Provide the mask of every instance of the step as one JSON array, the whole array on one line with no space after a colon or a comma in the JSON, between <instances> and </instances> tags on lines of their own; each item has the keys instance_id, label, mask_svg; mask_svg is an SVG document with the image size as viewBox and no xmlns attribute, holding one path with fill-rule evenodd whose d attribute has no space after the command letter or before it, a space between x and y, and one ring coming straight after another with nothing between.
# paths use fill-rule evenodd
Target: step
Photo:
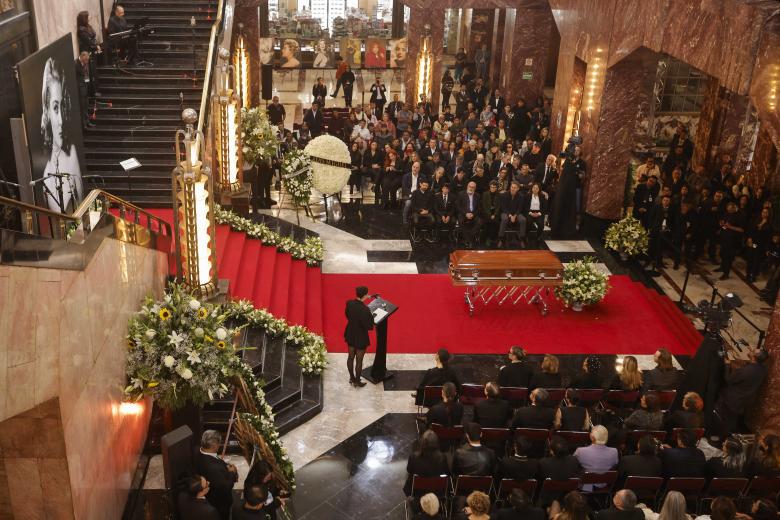
<instances>
[{"instance_id":1,"label":"step","mask_svg":"<svg viewBox=\"0 0 780 520\"><path fill-rule=\"evenodd\" d=\"M129 136L165 138L168 143L174 143L175 139L175 131L171 134L171 128L167 126L163 127L139 126L135 127L129 126L106 126L105 121L103 126L88 128L84 134L87 138L96 138L105 136L107 138L125 137Z\"/></svg>"},{"instance_id":2,"label":"step","mask_svg":"<svg viewBox=\"0 0 780 520\"><path fill-rule=\"evenodd\" d=\"M150 7L169 7L178 8L188 6L207 7L216 8L217 2L205 0L195 0L193 1L183 0L123 0L122 5L129 9L146 9Z\"/></svg>"},{"instance_id":3,"label":"step","mask_svg":"<svg viewBox=\"0 0 780 520\"><path fill-rule=\"evenodd\" d=\"M243 338L242 345L246 350L242 353L244 362L251 367L253 371L258 377L262 377L263 363L263 352L266 339L266 335L261 329L254 327L247 327L245 337Z\"/></svg>"},{"instance_id":4,"label":"step","mask_svg":"<svg viewBox=\"0 0 780 520\"><path fill-rule=\"evenodd\" d=\"M174 75L182 73L192 75L193 72L192 63L187 64L181 64L178 66L155 66L154 68L148 67L131 67L117 68L111 65L102 65L97 67L98 74L101 79L112 76L131 77L153 77L159 75ZM205 75L205 67L201 66L193 70L197 78L202 79Z\"/></svg>"},{"instance_id":5,"label":"step","mask_svg":"<svg viewBox=\"0 0 780 520\"><path fill-rule=\"evenodd\" d=\"M207 46L205 49L199 46L196 51L195 56L193 56L191 49L174 49L152 48L145 46L140 46L139 51L144 60L156 63L156 59L163 59L167 61L177 61L186 62L188 59L190 63L197 64L203 62L206 57Z\"/></svg>"},{"instance_id":6,"label":"step","mask_svg":"<svg viewBox=\"0 0 780 520\"><path fill-rule=\"evenodd\" d=\"M228 225L224 225L216 224L216 247L218 258L218 266L217 273L222 273L221 268L223 264L224 257L224 253L226 245L227 240L230 233L230 228Z\"/></svg>"},{"instance_id":7,"label":"step","mask_svg":"<svg viewBox=\"0 0 780 520\"><path fill-rule=\"evenodd\" d=\"M88 161L91 159L113 159L119 155L126 157L130 156L138 158L142 164L145 159L154 161L165 160L175 157L172 145L170 148L149 148L143 147L139 148L131 146L122 147L110 146L99 147L88 146L85 153Z\"/></svg>"},{"instance_id":8,"label":"step","mask_svg":"<svg viewBox=\"0 0 780 520\"><path fill-rule=\"evenodd\" d=\"M244 244L239 267L237 277L231 280L231 294L234 298L251 300L255 277L257 272L258 259L260 255L261 243L258 239L251 238L247 238Z\"/></svg>"},{"instance_id":9,"label":"step","mask_svg":"<svg viewBox=\"0 0 780 520\"><path fill-rule=\"evenodd\" d=\"M323 313L322 290L322 275L320 266L311 266L306 269L307 284L306 307L306 325L309 330L318 334L323 334Z\"/></svg>"},{"instance_id":10,"label":"step","mask_svg":"<svg viewBox=\"0 0 780 520\"><path fill-rule=\"evenodd\" d=\"M289 301L292 258L288 253L277 252L277 258L274 266L273 283L270 306L269 311L277 317L286 317Z\"/></svg>"},{"instance_id":11,"label":"step","mask_svg":"<svg viewBox=\"0 0 780 520\"><path fill-rule=\"evenodd\" d=\"M303 260L292 260L289 301L287 308L287 319L289 323L297 325L305 325L306 310L307 304L307 283L306 262Z\"/></svg>"},{"instance_id":12,"label":"step","mask_svg":"<svg viewBox=\"0 0 780 520\"><path fill-rule=\"evenodd\" d=\"M96 151L101 147L105 147L123 150L132 150L135 145L141 147L148 153L153 153L159 151L169 153L173 153L174 147L174 140L167 141L154 137L126 136L116 135L105 135L97 136L93 135L83 139L88 151ZM126 151L130 155L133 151Z\"/></svg>"},{"instance_id":13,"label":"step","mask_svg":"<svg viewBox=\"0 0 780 520\"><path fill-rule=\"evenodd\" d=\"M239 267L244 244L247 238L246 234L241 232L235 232L231 231L226 242L225 248L222 254L224 257L221 263L222 267L218 272L219 277L230 280L230 284L231 290L234 289L234 281L237 279Z\"/></svg>"},{"instance_id":14,"label":"step","mask_svg":"<svg viewBox=\"0 0 780 520\"><path fill-rule=\"evenodd\" d=\"M258 273L255 280L255 285L252 298L256 308L261 308L270 309L271 303L271 297L274 281L273 275L278 255L275 247L263 247L257 267Z\"/></svg>"},{"instance_id":15,"label":"step","mask_svg":"<svg viewBox=\"0 0 780 520\"><path fill-rule=\"evenodd\" d=\"M322 376L311 376L303 375L301 379L302 383L301 399L294 404L282 410L275 415L275 423L280 434L286 433L298 426L304 423L321 412L324 400Z\"/></svg>"},{"instance_id":16,"label":"step","mask_svg":"<svg viewBox=\"0 0 780 520\"><path fill-rule=\"evenodd\" d=\"M150 105L158 105L174 107L182 109L182 102L184 108L199 108L201 99L202 92L198 93L183 93L183 98L179 96L178 92L166 94L160 93L156 95L148 93L138 93L118 92L106 93L102 92L97 98L98 103L112 105L127 105L134 106L143 104ZM98 111L102 108L99 104Z\"/></svg>"},{"instance_id":17,"label":"step","mask_svg":"<svg viewBox=\"0 0 780 520\"><path fill-rule=\"evenodd\" d=\"M177 101L180 93L193 96L201 94L203 89L201 85L196 87L190 86L146 85L101 85L100 90L101 94L100 98L107 98L118 95L123 96L140 96L155 97L159 95L166 96L170 99L170 96L176 96Z\"/></svg>"},{"instance_id":18,"label":"step","mask_svg":"<svg viewBox=\"0 0 780 520\"><path fill-rule=\"evenodd\" d=\"M660 295L657 291L651 289L647 289L651 297L655 302L654 307L661 315L664 321L680 343L683 349L690 350L692 339L690 330L686 328L685 323L681 321L681 317L687 321L687 319L682 313L675 308L670 308L671 301L665 296Z\"/></svg>"},{"instance_id":19,"label":"step","mask_svg":"<svg viewBox=\"0 0 780 520\"><path fill-rule=\"evenodd\" d=\"M168 159L160 158L156 161L143 163L140 167L130 172L131 177L152 171L157 172L166 172L169 176L173 168L177 166L175 154L171 153ZM103 158L89 161L89 165L90 171L97 170L105 172L115 171L125 175L124 170L117 160L112 160ZM130 156L128 154L123 156L119 156L119 161Z\"/></svg>"},{"instance_id":20,"label":"step","mask_svg":"<svg viewBox=\"0 0 780 520\"><path fill-rule=\"evenodd\" d=\"M266 337L263 353L263 369L262 376L266 384L263 389L268 393L275 389L280 387L282 383L281 377L283 370L286 354L286 348L284 336L274 338Z\"/></svg>"},{"instance_id":21,"label":"step","mask_svg":"<svg viewBox=\"0 0 780 520\"><path fill-rule=\"evenodd\" d=\"M106 85L124 85L128 86L137 85L173 85L192 86L193 84L202 86L203 82L203 78L198 76L193 77L192 70L182 69L178 72L171 72L156 74L139 75L115 74L104 74L99 77L99 90Z\"/></svg>"}]
</instances>

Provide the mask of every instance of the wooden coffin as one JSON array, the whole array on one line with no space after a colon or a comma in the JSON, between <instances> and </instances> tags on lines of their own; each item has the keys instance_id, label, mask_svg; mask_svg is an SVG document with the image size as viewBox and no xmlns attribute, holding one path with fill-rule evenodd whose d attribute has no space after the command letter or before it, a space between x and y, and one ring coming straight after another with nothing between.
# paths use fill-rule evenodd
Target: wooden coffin
<instances>
[{"instance_id":1,"label":"wooden coffin","mask_svg":"<svg viewBox=\"0 0 780 520\"><path fill-rule=\"evenodd\" d=\"M449 270L453 285L458 286L478 285L483 286L557 286L562 285L563 265L554 253L546 250L494 251L470 250L456 250L450 254Z\"/></svg>"}]
</instances>

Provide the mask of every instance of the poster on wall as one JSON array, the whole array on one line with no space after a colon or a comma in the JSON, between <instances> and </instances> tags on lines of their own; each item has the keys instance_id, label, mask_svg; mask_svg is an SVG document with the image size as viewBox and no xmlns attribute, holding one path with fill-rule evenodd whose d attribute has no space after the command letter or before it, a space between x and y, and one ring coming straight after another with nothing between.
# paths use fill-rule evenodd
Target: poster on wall
<instances>
[{"instance_id":1,"label":"poster on wall","mask_svg":"<svg viewBox=\"0 0 780 520\"><path fill-rule=\"evenodd\" d=\"M488 14L480 13L473 16L471 28L471 38L473 46L472 52L479 48L483 43L489 45L490 19Z\"/></svg>"},{"instance_id":2,"label":"poster on wall","mask_svg":"<svg viewBox=\"0 0 780 520\"><path fill-rule=\"evenodd\" d=\"M274 58L274 38L267 38L259 38L258 53L258 57L261 65L272 65Z\"/></svg>"},{"instance_id":3,"label":"poster on wall","mask_svg":"<svg viewBox=\"0 0 780 520\"><path fill-rule=\"evenodd\" d=\"M281 45L281 59L280 68L301 68L300 55L300 45L298 41L294 39L283 39Z\"/></svg>"},{"instance_id":4,"label":"poster on wall","mask_svg":"<svg viewBox=\"0 0 780 520\"><path fill-rule=\"evenodd\" d=\"M408 51L407 40L406 37L390 41L390 68L404 68Z\"/></svg>"},{"instance_id":5,"label":"poster on wall","mask_svg":"<svg viewBox=\"0 0 780 520\"><path fill-rule=\"evenodd\" d=\"M357 38L352 38L346 37L341 39L340 46L340 53L344 60L353 68L360 68L361 64L361 40Z\"/></svg>"},{"instance_id":6,"label":"poster on wall","mask_svg":"<svg viewBox=\"0 0 780 520\"><path fill-rule=\"evenodd\" d=\"M32 179L38 182L35 189L36 203L58 212L71 212L83 196L82 185L82 174L85 164L78 90L71 34L69 33L18 63L19 85L31 161Z\"/></svg>"},{"instance_id":7,"label":"poster on wall","mask_svg":"<svg viewBox=\"0 0 780 520\"><path fill-rule=\"evenodd\" d=\"M386 59L386 40L373 38L366 39L365 68L386 68L387 64Z\"/></svg>"},{"instance_id":8,"label":"poster on wall","mask_svg":"<svg viewBox=\"0 0 780 520\"><path fill-rule=\"evenodd\" d=\"M333 68L335 62L333 52L333 46L330 40L324 39L319 39L314 42L314 47L313 68Z\"/></svg>"}]
</instances>

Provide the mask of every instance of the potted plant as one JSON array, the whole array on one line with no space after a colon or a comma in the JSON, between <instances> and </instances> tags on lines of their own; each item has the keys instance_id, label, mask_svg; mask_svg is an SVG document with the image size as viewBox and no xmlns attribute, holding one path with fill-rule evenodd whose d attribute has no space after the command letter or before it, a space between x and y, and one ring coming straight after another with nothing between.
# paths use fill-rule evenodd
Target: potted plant
<instances>
[{"instance_id":1,"label":"potted plant","mask_svg":"<svg viewBox=\"0 0 780 520\"><path fill-rule=\"evenodd\" d=\"M630 214L619 221L610 225L606 232L605 239L605 243L606 247L618 252L624 261L629 257L647 253L649 241L649 236L647 231L641 223Z\"/></svg>"},{"instance_id":2,"label":"potted plant","mask_svg":"<svg viewBox=\"0 0 780 520\"><path fill-rule=\"evenodd\" d=\"M569 307L578 312L582 310L583 306L599 303L605 296L610 287L608 281L608 276L595 267L592 257L586 258L565 264L563 275L563 285L556 288L555 295Z\"/></svg>"}]
</instances>

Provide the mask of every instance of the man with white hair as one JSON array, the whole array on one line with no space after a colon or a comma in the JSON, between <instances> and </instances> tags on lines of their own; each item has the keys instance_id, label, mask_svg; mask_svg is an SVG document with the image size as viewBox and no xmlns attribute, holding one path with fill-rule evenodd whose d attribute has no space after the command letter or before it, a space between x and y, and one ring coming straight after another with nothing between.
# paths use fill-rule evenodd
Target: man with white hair
<instances>
[{"instance_id":1,"label":"man with white hair","mask_svg":"<svg viewBox=\"0 0 780 520\"><path fill-rule=\"evenodd\" d=\"M549 154L544 163L537 166L534 173L535 181L541 185L543 191L551 196L558 177L558 174L556 166L557 158L554 154Z\"/></svg>"},{"instance_id":2,"label":"man with white hair","mask_svg":"<svg viewBox=\"0 0 780 520\"><path fill-rule=\"evenodd\" d=\"M603 473L616 467L618 463L618 449L606 446L608 439L608 431L603 425L597 425L592 428L590 434L591 445L590 446L577 448L574 453L575 459L576 457L585 472ZM592 491L593 485L583 485L583 491L587 492Z\"/></svg>"}]
</instances>

